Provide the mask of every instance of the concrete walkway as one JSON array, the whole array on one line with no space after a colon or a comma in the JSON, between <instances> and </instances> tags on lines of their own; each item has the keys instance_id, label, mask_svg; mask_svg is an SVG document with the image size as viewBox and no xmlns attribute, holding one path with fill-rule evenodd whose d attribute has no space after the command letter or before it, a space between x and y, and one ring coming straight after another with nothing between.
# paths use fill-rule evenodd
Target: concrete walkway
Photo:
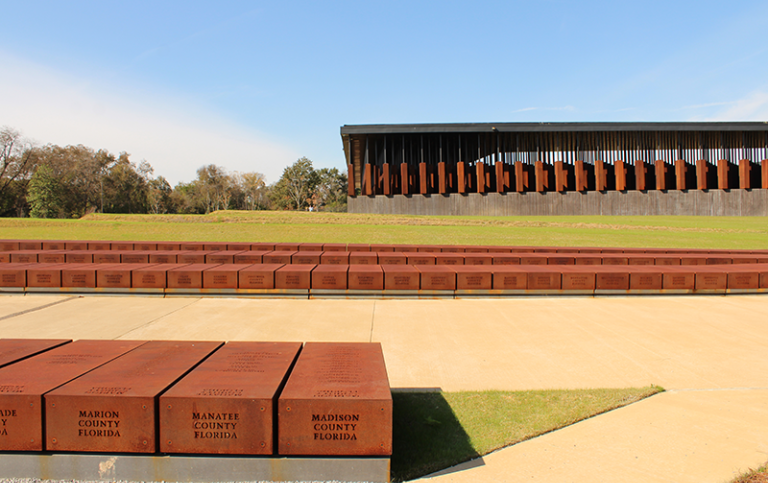
<instances>
[{"instance_id":1,"label":"concrete walkway","mask_svg":"<svg viewBox=\"0 0 768 483\"><path fill-rule=\"evenodd\" d=\"M661 385L667 392L431 476L435 481L682 482L724 482L746 469L768 461L768 296L685 296L581 298L577 297L456 300L316 300L120 297L94 296L0 295L0 337L37 337L218 340L361 341L382 342L392 388L439 388L443 390L581 388Z\"/></svg>"}]
</instances>

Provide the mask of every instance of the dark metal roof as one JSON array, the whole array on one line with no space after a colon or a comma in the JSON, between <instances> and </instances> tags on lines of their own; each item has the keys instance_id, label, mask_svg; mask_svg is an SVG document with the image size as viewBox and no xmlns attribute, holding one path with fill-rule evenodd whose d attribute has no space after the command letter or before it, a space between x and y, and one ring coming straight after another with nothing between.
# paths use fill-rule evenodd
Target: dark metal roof
<instances>
[{"instance_id":1,"label":"dark metal roof","mask_svg":"<svg viewBox=\"0 0 768 483\"><path fill-rule=\"evenodd\" d=\"M471 133L494 132L571 132L654 131L768 131L768 122L567 122L545 123L459 123L437 124L382 124L360 125L345 125L341 127L341 135L360 134L408 134L431 133Z\"/></svg>"}]
</instances>

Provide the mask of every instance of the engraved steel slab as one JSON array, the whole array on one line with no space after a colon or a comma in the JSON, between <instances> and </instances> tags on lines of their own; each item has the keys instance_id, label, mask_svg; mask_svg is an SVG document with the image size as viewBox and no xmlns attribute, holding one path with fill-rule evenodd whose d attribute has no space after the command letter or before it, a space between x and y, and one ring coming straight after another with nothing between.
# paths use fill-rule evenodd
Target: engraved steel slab
<instances>
[{"instance_id":1,"label":"engraved steel slab","mask_svg":"<svg viewBox=\"0 0 768 483\"><path fill-rule=\"evenodd\" d=\"M695 274L695 290L726 290L728 287L728 273L718 270L704 269L700 271L698 269Z\"/></svg>"},{"instance_id":2,"label":"engraved steel slab","mask_svg":"<svg viewBox=\"0 0 768 483\"><path fill-rule=\"evenodd\" d=\"M59 240L49 240L47 241L43 241L41 246L42 250L66 250L66 242Z\"/></svg>"},{"instance_id":3,"label":"engraved steel slab","mask_svg":"<svg viewBox=\"0 0 768 483\"><path fill-rule=\"evenodd\" d=\"M209 251L223 251L227 250L227 243L218 242L216 243L205 243L203 246L204 250Z\"/></svg>"},{"instance_id":4,"label":"engraved steel slab","mask_svg":"<svg viewBox=\"0 0 768 483\"><path fill-rule=\"evenodd\" d=\"M32 264L27 270L27 287L48 287L50 288L61 287L61 272L63 268L66 268L67 264Z\"/></svg>"},{"instance_id":5,"label":"engraved steel slab","mask_svg":"<svg viewBox=\"0 0 768 483\"><path fill-rule=\"evenodd\" d=\"M15 251L19 250L19 241L17 240L0 240L0 251Z\"/></svg>"},{"instance_id":6,"label":"engraved steel slab","mask_svg":"<svg viewBox=\"0 0 768 483\"><path fill-rule=\"evenodd\" d=\"M526 254L520 256L520 265L547 265L547 259L548 259L547 255L541 254Z\"/></svg>"},{"instance_id":7,"label":"engraved steel slab","mask_svg":"<svg viewBox=\"0 0 768 483\"><path fill-rule=\"evenodd\" d=\"M159 411L160 451L166 453L247 454L270 455L274 453L274 430L278 394L301 347L301 342L229 342L172 387L159 398Z\"/></svg>"},{"instance_id":8,"label":"engraved steel slab","mask_svg":"<svg viewBox=\"0 0 768 483\"><path fill-rule=\"evenodd\" d=\"M234 263L238 263L241 264L245 263L252 264L258 264L262 263L262 259L264 254L268 253L267 251L252 250L248 251L244 251L234 256Z\"/></svg>"},{"instance_id":9,"label":"engraved steel slab","mask_svg":"<svg viewBox=\"0 0 768 483\"><path fill-rule=\"evenodd\" d=\"M557 290L561 289L562 277L562 272L561 267L551 266L551 267L529 266L531 267L526 267L528 271L528 290Z\"/></svg>"},{"instance_id":10,"label":"engraved steel slab","mask_svg":"<svg viewBox=\"0 0 768 483\"><path fill-rule=\"evenodd\" d=\"M460 265L464 265L464 255L460 253L435 253L435 265L449 265L453 266Z\"/></svg>"},{"instance_id":11,"label":"engraved steel slab","mask_svg":"<svg viewBox=\"0 0 768 483\"><path fill-rule=\"evenodd\" d=\"M53 451L117 452L143 453L156 452L156 400L161 393L221 345L222 342L150 341L121 357L45 395L46 413L46 449Z\"/></svg>"},{"instance_id":12,"label":"engraved steel slab","mask_svg":"<svg viewBox=\"0 0 768 483\"><path fill-rule=\"evenodd\" d=\"M663 271L663 276L662 283L663 289L686 290L693 290L695 287L695 267L666 267Z\"/></svg>"},{"instance_id":13,"label":"engraved steel slab","mask_svg":"<svg viewBox=\"0 0 768 483\"><path fill-rule=\"evenodd\" d=\"M18 250L10 253L10 263L37 263L38 261L39 250Z\"/></svg>"},{"instance_id":14,"label":"engraved steel slab","mask_svg":"<svg viewBox=\"0 0 768 483\"><path fill-rule=\"evenodd\" d=\"M348 265L318 265L311 273L311 289L318 289L346 290L348 285L347 278Z\"/></svg>"},{"instance_id":15,"label":"engraved steel slab","mask_svg":"<svg viewBox=\"0 0 768 483\"><path fill-rule=\"evenodd\" d=\"M375 252L392 252L396 251L394 245L390 244L371 244L370 247L370 251Z\"/></svg>"},{"instance_id":16,"label":"engraved steel slab","mask_svg":"<svg viewBox=\"0 0 768 483\"><path fill-rule=\"evenodd\" d=\"M494 253L465 253L464 258L464 265L492 265L494 259L498 255Z\"/></svg>"},{"instance_id":17,"label":"engraved steel slab","mask_svg":"<svg viewBox=\"0 0 768 483\"><path fill-rule=\"evenodd\" d=\"M641 255L629 255L626 257L628 261L628 265L638 266L642 266L655 265L655 261L653 256L645 255L639 254Z\"/></svg>"},{"instance_id":18,"label":"engraved steel slab","mask_svg":"<svg viewBox=\"0 0 768 483\"><path fill-rule=\"evenodd\" d=\"M406 253L406 263L409 265L436 265L436 257L434 253L422 252Z\"/></svg>"},{"instance_id":19,"label":"engraved steel slab","mask_svg":"<svg viewBox=\"0 0 768 483\"><path fill-rule=\"evenodd\" d=\"M96 271L96 287L103 288L131 288L131 270L141 268L146 266L146 264L116 264L106 266L98 265Z\"/></svg>"},{"instance_id":20,"label":"engraved steel slab","mask_svg":"<svg viewBox=\"0 0 768 483\"><path fill-rule=\"evenodd\" d=\"M414 265L420 273L420 288L423 290L456 290L457 269L460 267L428 265Z\"/></svg>"},{"instance_id":21,"label":"engraved steel slab","mask_svg":"<svg viewBox=\"0 0 768 483\"><path fill-rule=\"evenodd\" d=\"M596 277L595 288L598 290L628 290L630 286L630 276L629 267L609 266L603 266L601 267L595 267L596 272Z\"/></svg>"},{"instance_id":22,"label":"engraved steel slab","mask_svg":"<svg viewBox=\"0 0 768 483\"><path fill-rule=\"evenodd\" d=\"M203 288L212 289L234 289L238 288L238 275L239 271L250 266L249 264L222 264L215 267L203 271Z\"/></svg>"},{"instance_id":23,"label":"engraved steel slab","mask_svg":"<svg viewBox=\"0 0 768 483\"><path fill-rule=\"evenodd\" d=\"M132 270L131 281L132 288L167 288L167 272L173 269L182 267L182 265L176 264L154 264Z\"/></svg>"},{"instance_id":24,"label":"engraved steel slab","mask_svg":"<svg viewBox=\"0 0 768 483\"><path fill-rule=\"evenodd\" d=\"M108 263L113 264L121 262L121 252L117 249L113 248L113 250L105 251L93 251L93 263Z\"/></svg>"},{"instance_id":25,"label":"engraved steel slab","mask_svg":"<svg viewBox=\"0 0 768 483\"><path fill-rule=\"evenodd\" d=\"M71 342L71 339L0 339L0 367L2 367L40 353L65 344Z\"/></svg>"},{"instance_id":26,"label":"engraved steel slab","mask_svg":"<svg viewBox=\"0 0 768 483\"><path fill-rule=\"evenodd\" d=\"M40 451L44 450L43 431L43 395L48 392L101 365L143 344L141 341L94 340L79 340L50 350L0 369L0 406L3 412L0 435L0 451Z\"/></svg>"},{"instance_id":27,"label":"engraved steel slab","mask_svg":"<svg viewBox=\"0 0 768 483\"><path fill-rule=\"evenodd\" d=\"M134 242L120 241L116 241L118 242L112 242L111 247L112 250L123 251L131 251L135 249L135 245Z\"/></svg>"},{"instance_id":28,"label":"engraved steel slab","mask_svg":"<svg viewBox=\"0 0 768 483\"><path fill-rule=\"evenodd\" d=\"M283 264L257 264L243 269L238 272L238 287L241 289L275 289L275 272L280 268L284 266Z\"/></svg>"},{"instance_id":29,"label":"engraved steel slab","mask_svg":"<svg viewBox=\"0 0 768 483\"><path fill-rule=\"evenodd\" d=\"M361 265L378 265L378 257L375 252L365 251L356 251L354 252L350 252L349 260L349 264L352 265L356 264Z\"/></svg>"},{"instance_id":30,"label":"engraved steel slab","mask_svg":"<svg viewBox=\"0 0 768 483\"><path fill-rule=\"evenodd\" d=\"M275 249L275 244L273 243L252 243L251 246L250 250L255 251L274 251Z\"/></svg>"},{"instance_id":31,"label":"engraved steel slab","mask_svg":"<svg viewBox=\"0 0 768 483\"><path fill-rule=\"evenodd\" d=\"M575 265L575 260L573 256L556 255L558 256L550 256L548 259L548 265Z\"/></svg>"},{"instance_id":32,"label":"engraved steel slab","mask_svg":"<svg viewBox=\"0 0 768 483\"><path fill-rule=\"evenodd\" d=\"M419 290L420 286L420 272L412 265L387 265L381 264L384 274L384 290Z\"/></svg>"},{"instance_id":33,"label":"engraved steel slab","mask_svg":"<svg viewBox=\"0 0 768 483\"><path fill-rule=\"evenodd\" d=\"M349 265L350 254L349 252L333 251L322 253L320 264L344 265Z\"/></svg>"},{"instance_id":34,"label":"engraved steel slab","mask_svg":"<svg viewBox=\"0 0 768 483\"><path fill-rule=\"evenodd\" d=\"M275 243L274 250L277 251L298 251L299 249L299 244L297 243Z\"/></svg>"},{"instance_id":35,"label":"engraved steel slab","mask_svg":"<svg viewBox=\"0 0 768 483\"><path fill-rule=\"evenodd\" d=\"M614 254L603 254L603 265L629 265L629 257L624 255Z\"/></svg>"},{"instance_id":36,"label":"engraved steel slab","mask_svg":"<svg viewBox=\"0 0 768 483\"><path fill-rule=\"evenodd\" d=\"M159 242L157 245L157 250L160 251L178 251L182 248L180 248L180 243L163 242Z\"/></svg>"},{"instance_id":37,"label":"engraved steel slab","mask_svg":"<svg viewBox=\"0 0 768 483\"><path fill-rule=\"evenodd\" d=\"M492 274L489 269L484 267L459 265L452 268L456 271L456 288L459 290L490 290L492 287Z\"/></svg>"},{"instance_id":38,"label":"engraved steel slab","mask_svg":"<svg viewBox=\"0 0 768 483\"><path fill-rule=\"evenodd\" d=\"M62 287L75 288L92 288L96 287L96 268L102 266L97 264L87 263L71 263L62 269Z\"/></svg>"},{"instance_id":39,"label":"engraved steel slab","mask_svg":"<svg viewBox=\"0 0 768 483\"><path fill-rule=\"evenodd\" d=\"M574 254L573 259L574 257L574 265L602 265L602 259L599 255L587 254L582 254Z\"/></svg>"},{"instance_id":40,"label":"engraved steel slab","mask_svg":"<svg viewBox=\"0 0 768 483\"><path fill-rule=\"evenodd\" d=\"M321 243L301 243L298 247L299 252L300 251L311 251L322 252L323 250L323 244Z\"/></svg>"},{"instance_id":41,"label":"engraved steel slab","mask_svg":"<svg viewBox=\"0 0 768 483\"><path fill-rule=\"evenodd\" d=\"M141 263L145 264L150 262L149 261L151 251L145 250L137 250L130 252L125 252L121 253L121 263Z\"/></svg>"},{"instance_id":42,"label":"engraved steel slab","mask_svg":"<svg viewBox=\"0 0 768 483\"><path fill-rule=\"evenodd\" d=\"M251 249L251 244L249 243L227 243L226 247L228 247L226 249L230 251L238 251L236 252L250 251Z\"/></svg>"},{"instance_id":43,"label":"engraved steel slab","mask_svg":"<svg viewBox=\"0 0 768 483\"><path fill-rule=\"evenodd\" d=\"M214 267L218 265L204 264L190 264L172 269L167 271L167 288L175 288L198 289L202 288L202 272L206 270Z\"/></svg>"},{"instance_id":44,"label":"engraved steel slab","mask_svg":"<svg viewBox=\"0 0 768 483\"><path fill-rule=\"evenodd\" d=\"M224 249L224 250L215 251L207 255L206 254L205 263L231 264L235 263L233 258L243 251L237 250L228 250Z\"/></svg>"},{"instance_id":45,"label":"engraved steel slab","mask_svg":"<svg viewBox=\"0 0 768 483\"><path fill-rule=\"evenodd\" d=\"M178 255L178 251L170 250L159 250L149 253L149 262L152 263L169 264L173 264L178 263L177 257Z\"/></svg>"},{"instance_id":46,"label":"engraved steel slab","mask_svg":"<svg viewBox=\"0 0 768 483\"><path fill-rule=\"evenodd\" d=\"M368 244L348 244L346 249L350 252L367 252L372 251L370 245Z\"/></svg>"},{"instance_id":47,"label":"engraved steel slab","mask_svg":"<svg viewBox=\"0 0 768 483\"><path fill-rule=\"evenodd\" d=\"M399 252L382 252L378 251L380 252L376 252L378 257L378 263L381 265L406 265L407 259L405 253Z\"/></svg>"},{"instance_id":48,"label":"engraved steel slab","mask_svg":"<svg viewBox=\"0 0 768 483\"><path fill-rule=\"evenodd\" d=\"M19 250L42 250L42 241L22 240L19 243Z\"/></svg>"},{"instance_id":49,"label":"engraved steel slab","mask_svg":"<svg viewBox=\"0 0 768 483\"><path fill-rule=\"evenodd\" d=\"M679 256L664 254L660 254L655 256L655 264L658 265L670 266L681 265L681 257Z\"/></svg>"},{"instance_id":50,"label":"engraved steel slab","mask_svg":"<svg viewBox=\"0 0 768 483\"><path fill-rule=\"evenodd\" d=\"M595 290L596 276L594 269L593 271L591 265L588 269L584 266L566 266L560 267L562 274L562 290Z\"/></svg>"},{"instance_id":51,"label":"engraved steel slab","mask_svg":"<svg viewBox=\"0 0 768 483\"><path fill-rule=\"evenodd\" d=\"M311 285L311 272L318 265L304 265L298 264L296 265L285 265L281 268L275 271L275 289L309 289Z\"/></svg>"},{"instance_id":52,"label":"engraved steel slab","mask_svg":"<svg viewBox=\"0 0 768 483\"><path fill-rule=\"evenodd\" d=\"M88 244L88 250L99 251L106 250L110 250L112 245L110 242L104 241L89 241Z\"/></svg>"},{"instance_id":53,"label":"engraved steel slab","mask_svg":"<svg viewBox=\"0 0 768 483\"><path fill-rule=\"evenodd\" d=\"M322 252L318 251L299 251L291 256L291 263L296 264L312 264L317 265L321 263L320 261Z\"/></svg>"},{"instance_id":54,"label":"engraved steel slab","mask_svg":"<svg viewBox=\"0 0 768 483\"><path fill-rule=\"evenodd\" d=\"M284 264L288 264L292 263L291 257L299 252L296 250L289 251L285 250L276 250L263 255L262 259L263 263L268 263L272 264L277 263Z\"/></svg>"},{"instance_id":55,"label":"engraved steel slab","mask_svg":"<svg viewBox=\"0 0 768 483\"><path fill-rule=\"evenodd\" d=\"M302 351L279 399L278 408L278 455L390 455L392 451L392 400L381 345L377 343L335 343L307 342Z\"/></svg>"},{"instance_id":56,"label":"engraved steel slab","mask_svg":"<svg viewBox=\"0 0 768 483\"><path fill-rule=\"evenodd\" d=\"M26 287L26 268L32 264L27 263L4 263L0 265L0 287Z\"/></svg>"},{"instance_id":57,"label":"engraved steel slab","mask_svg":"<svg viewBox=\"0 0 768 483\"><path fill-rule=\"evenodd\" d=\"M493 289L498 290L523 290L527 289L527 270L518 265L495 265L487 269L493 273Z\"/></svg>"},{"instance_id":58,"label":"engraved steel slab","mask_svg":"<svg viewBox=\"0 0 768 483\"><path fill-rule=\"evenodd\" d=\"M136 242L134 245L134 250L145 251L154 251L158 250L157 245L157 243L151 242Z\"/></svg>"},{"instance_id":59,"label":"engraved steel slab","mask_svg":"<svg viewBox=\"0 0 768 483\"><path fill-rule=\"evenodd\" d=\"M204 251L205 244L200 242L184 242L179 244L179 250L188 251Z\"/></svg>"},{"instance_id":60,"label":"engraved steel slab","mask_svg":"<svg viewBox=\"0 0 768 483\"><path fill-rule=\"evenodd\" d=\"M323 245L323 251L340 252L344 252L348 251L347 248L346 244L340 243L326 243L324 244Z\"/></svg>"},{"instance_id":61,"label":"engraved steel slab","mask_svg":"<svg viewBox=\"0 0 768 483\"><path fill-rule=\"evenodd\" d=\"M629 290L661 290L663 286L662 281L663 276L661 270L651 267L640 266L639 267L629 266L630 283Z\"/></svg>"},{"instance_id":62,"label":"engraved steel slab","mask_svg":"<svg viewBox=\"0 0 768 483\"><path fill-rule=\"evenodd\" d=\"M206 255L213 253L209 251L195 250L187 250L177 254L177 263L194 264L206 264Z\"/></svg>"},{"instance_id":63,"label":"engraved steel slab","mask_svg":"<svg viewBox=\"0 0 768 483\"><path fill-rule=\"evenodd\" d=\"M377 265L366 265L350 265L348 272L348 290L384 290L384 273L381 266Z\"/></svg>"},{"instance_id":64,"label":"engraved steel slab","mask_svg":"<svg viewBox=\"0 0 768 483\"><path fill-rule=\"evenodd\" d=\"M79 251L75 252L67 252L65 255L65 263L93 263L93 253L89 251Z\"/></svg>"},{"instance_id":65,"label":"engraved steel slab","mask_svg":"<svg viewBox=\"0 0 768 483\"><path fill-rule=\"evenodd\" d=\"M47 252L43 252L38 255L38 263L65 263L66 256L65 258L66 251L61 251L54 250Z\"/></svg>"}]
</instances>

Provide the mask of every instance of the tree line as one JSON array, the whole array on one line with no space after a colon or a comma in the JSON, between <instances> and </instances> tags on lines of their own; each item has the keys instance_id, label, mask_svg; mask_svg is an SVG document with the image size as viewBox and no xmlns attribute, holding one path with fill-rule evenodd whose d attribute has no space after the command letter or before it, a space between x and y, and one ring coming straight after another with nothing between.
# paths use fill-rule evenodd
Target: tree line
<instances>
[{"instance_id":1,"label":"tree line","mask_svg":"<svg viewBox=\"0 0 768 483\"><path fill-rule=\"evenodd\" d=\"M174 187L162 176L154 176L154 169L147 161L132 162L128 153L123 152L118 155L80 145L63 147L54 145L37 146L24 139L18 131L4 126L0 131L0 217L77 218L89 213L163 213L203 214L218 210L301 210L346 211L347 177L335 168L314 169L311 160L303 157L285 169L279 181L268 185L263 174L256 172L231 172L213 163L197 169L197 178L188 183L180 182Z\"/></svg>"}]
</instances>

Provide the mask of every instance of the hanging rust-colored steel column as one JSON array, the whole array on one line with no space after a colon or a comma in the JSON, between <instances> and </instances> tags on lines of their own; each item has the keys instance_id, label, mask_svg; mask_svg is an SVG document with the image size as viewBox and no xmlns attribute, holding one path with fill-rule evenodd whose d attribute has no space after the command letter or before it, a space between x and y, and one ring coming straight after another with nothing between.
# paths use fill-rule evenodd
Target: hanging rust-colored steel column
<instances>
[{"instance_id":1,"label":"hanging rust-colored steel column","mask_svg":"<svg viewBox=\"0 0 768 483\"><path fill-rule=\"evenodd\" d=\"M636 184L636 190L640 191L644 191L647 189L646 182L646 178L647 170L646 163L642 160L637 160L635 164Z\"/></svg>"},{"instance_id":2,"label":"hanging rust-colored steel column","mask_svg":"<svg viewBox=\"0 0 768 483\"><path fill-rule=\"evenodd\" d=\"M604 163L602 159L597 159L595 165L596 189L598 191L605 191L607 188L607 176L606 169Z\"/></svg>"},{"instance_id":3,"label":"hanging rust-colored steel column","mask_svg":"<svg viewBox=\"0 0 768 483\"><path fill-rule=\"evenodd\" d=\"M425 162L421 162L419 165L419 178L420 194L428 194L428 179L427 166Z\"/></svg>"},{"instance_id":4,"label":"hanging rust-colored steel column","mask_svg":"<svg viewBox=\"0 0 768 483\"><path fill-rule=\"evenodd\" d=\"M615 164L615 168L616 190L619 191L625 191L627 188L627 184L626 179L627 171L626 166L623 160L618 160Z\"/></svg>"},{"instance_id":5,"label":"hanging rust-colored steel column","mask_svg":"<svg viewBox=\"0 0 768 483\"><path fill-rule=\"evenodd\" d=\"M750 177L751 169L751 165L750 160L746 159L741 159L739 162L739 189L751 189Z\"/></svg>"},{"instance_id":6,"label":"hanging rust-colored steel column","mask_svg":"<svg viewBox=\"0 0 768 483\"><path fill-rule=\"evenodd\" d=\"M707 161L703 159L696 160L696 168L697 190L704 190L708 189L707 183L708 165Z\"/></svg>"},{"instance_id":7,"label":"hanging rust-colored steel column","mask_svg":"<svg viewBox=\"0 0 768 483\"><path fill-rule=\"evenodd\" d=\"M656 160L655 163L656 185L656 190L667 190L666 181L667 168L666 163L662 160Z\"/></svg>"},{"instance_id":8,"label":"hanging rust-colored steel column","mask_svg":"<svg viewBox=\"0 0 768 483\"><path fill-rule=\"evenodd\" d=\"M391 192L392 186L390 172L390 163L383 163L381 170L382 190L382 194L386 195L390 195L393 193Z\"/></svg>"},{"instance_id":9,"label":"hanging rust-colored steel column","mask_svg":"<svg viewBox=\"0 0 768 483\"><path fill-rule=\"evenodd\" d=\"M446 166L446 162L438 162L438 194L447 194L447 185Z\"/></svg>"},{"instance_id":10,"label":"hanging rust-colored steel column","mask_svg":"<svg viewBox=\"0 0 768 483\"><path fill-rule=\"evenodd\" d=\"M348 164L348 196L356 196L354 169L354 164Z\"/></svg>"},{"instance_id":11,"label":"hanging rust-colored steel column","mask_svg":"<svg viewBox=\"0 0 768 483\"><path fill-rule=\"evenodd\" d=\"M465 166L465 162L457 162L457 175L458 189L458 193L462 194L466 193L466 181Z\"/></svg>"},{"instance_id":12,"label":"hanging rust-colored steel column","mask_svg":"<svg viewBox=\"0 0 768 483\"><path fill-rule=\"evenodd\" d=\"M718 189L724 190L729 188L729 179L728 181L729 173L729 164L728 160L724 159L720 159L717 164L718 182Z\"/></svg>"},{"instance_id":13,"label":"hanging rust-colored steel column","mask_svg":"<svg viewBox=\"0 0 768 483\"><path fill-rule=\"evenodd\" d=\"M676 161L675 169L676 173L676 190L687 190L686 180L686 176L688 168L685 161L680 159Z\"/></svg>"},{"instance_id":14,"label":"hanging rust-colored steel column","mask_svg":"<svg viewBox=\"0 0 768 483\"><path fill-rule=\"evenodd\" d=\"M486 187L485 164L482 162L478 162L476 166L477 178L477 193L484 193Z\"/></svg>"}]
</instances>

